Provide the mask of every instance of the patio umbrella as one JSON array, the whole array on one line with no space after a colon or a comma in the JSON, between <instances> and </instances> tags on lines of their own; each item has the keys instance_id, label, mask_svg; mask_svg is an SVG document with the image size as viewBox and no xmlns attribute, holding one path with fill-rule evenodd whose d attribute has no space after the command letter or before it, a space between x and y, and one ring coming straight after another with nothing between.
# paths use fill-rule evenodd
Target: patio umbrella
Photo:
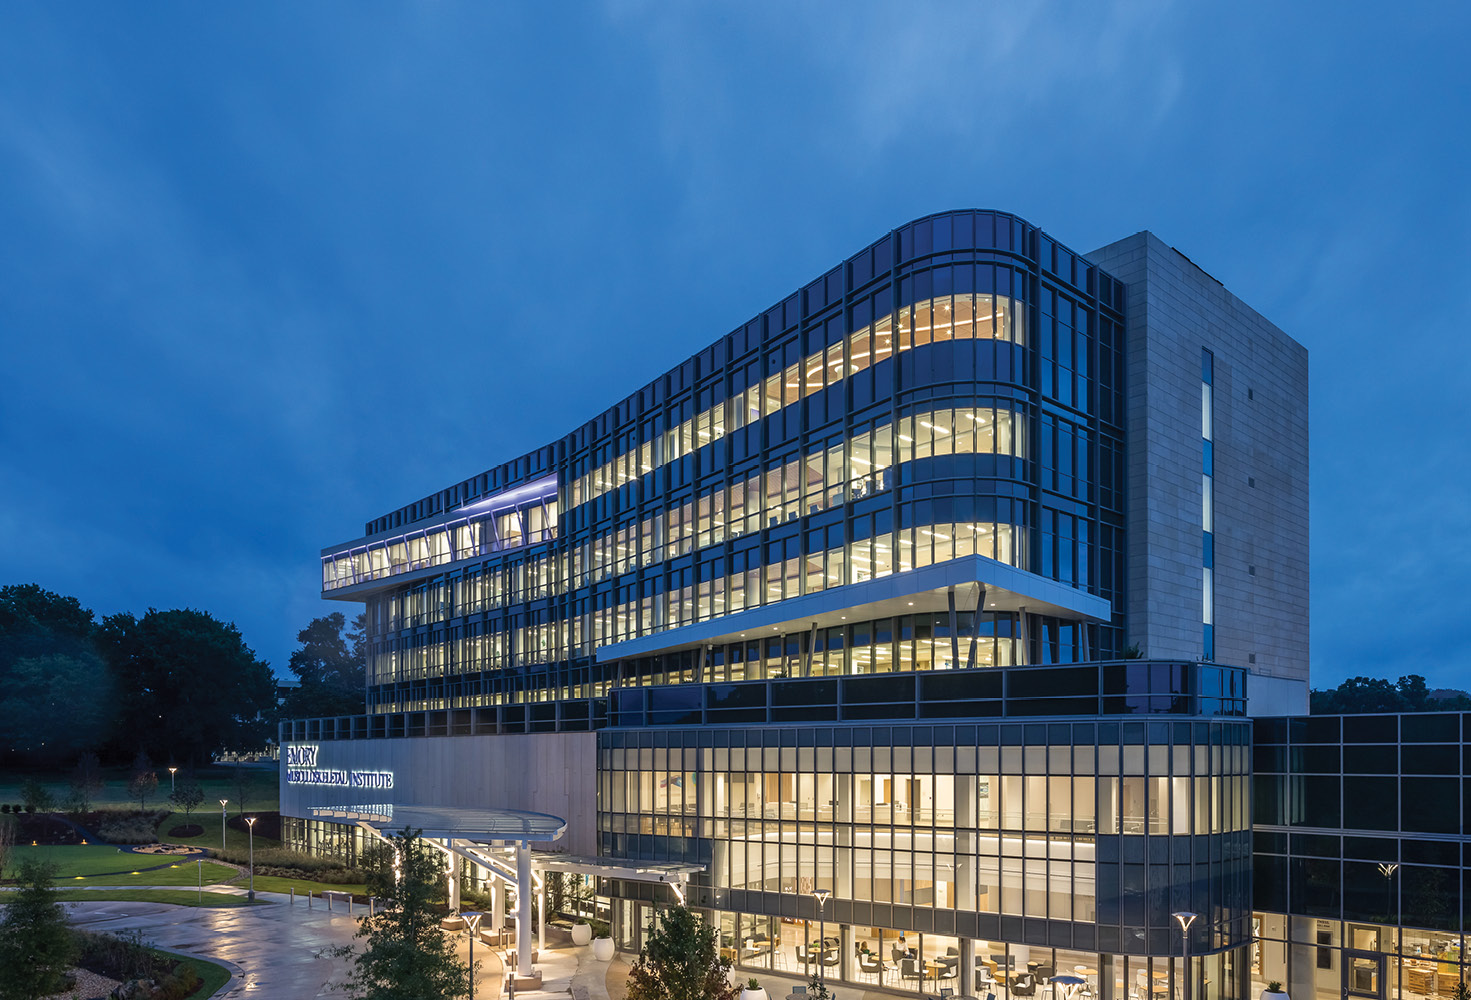
<instances>
[{"instance_id":1,"label":"patio umbrella","mask_svg":"<svg viewBox=\"0 0 1471 1000\"><path fill-rule=\"evenodd\" d=\"M1080 985L1086 982L1083 978L1073 975L1059 975L1050 977L1049 982L1071 985Z\"/></svg>"}]
</instances>

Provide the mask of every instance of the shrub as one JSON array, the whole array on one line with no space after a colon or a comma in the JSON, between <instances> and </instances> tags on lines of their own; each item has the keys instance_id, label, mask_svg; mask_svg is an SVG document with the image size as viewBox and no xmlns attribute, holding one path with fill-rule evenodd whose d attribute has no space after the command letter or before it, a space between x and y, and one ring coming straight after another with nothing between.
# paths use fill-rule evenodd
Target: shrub
<instances>
[{"instance_id":1,"label":"shrub","mask_svg":"<svg viewBox=\"0 0 1471 1000\"><path fill-rule=\"evenodd\" d=\"M97 832L102 839L113 843L136 844L152 843L157 840L156 829L159 817L154 814L109 817L99 824Z\"/></svg>"},{"instance_id":2,"label":"shrub","mask_svg":"<svg viewBox=\"0 0 1471 1000\"><path fill-rule=\"evenodd\" d=\"M118 934L101 933L81 930L76 932L79 949L78 965L100 975L119 980L138 979L156 979L166 971L164 960L144 942L141 931Z\"/></svg>"},{"instance_id":3,"label":"shrub","mask_svg":"<svg viewBox=\"0 0 1471 1000\"><path fill-rule=\"evenodd\" d=\"M200 986L202 980L192 965L178 962L173 973L160 982L154 995L155 1000L184 1000Z\"/></svg>"},{"instance_id":4,"label":"shrub","mask_svg":"<svg viewBox=\"0 0 1471 1000\"><path fill-rule=\"evenodd\" d=\"M0 814L9 814L11 810L9 803L5 803L0 805Z\"/></svg>"},{"instance_id":5,"label":"shrub","mask_svg":"<svg viewBox=\"0 0 1471 1000\"><path fill-rule=\"evenodd\" d=\"M258 872L265 866L292 869L299 872L310 873L323 872L336 869L347 871L347 867L340 858L324 857L298 852L283 848L256 848L254 859ZM227 850L212 849L211 854L221 860L236 864L244 865L249 863L249 851L231 848Z\"/></svg>"}]
</instances>

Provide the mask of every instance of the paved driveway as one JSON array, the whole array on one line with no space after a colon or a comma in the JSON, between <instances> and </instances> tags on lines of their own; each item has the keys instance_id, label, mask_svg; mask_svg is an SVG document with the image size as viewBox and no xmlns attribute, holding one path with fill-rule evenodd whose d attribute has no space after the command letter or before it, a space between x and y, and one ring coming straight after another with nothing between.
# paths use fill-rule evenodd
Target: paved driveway
<instances>
[{"instance_id":1,"label":"paved driveway","mask_svg":"<svg viewBox=\"0 0 1471 1000\"><path fill-rule=\"evenodd\" d=\"M340 984L349 972L345 960L316 957L325 948L352 942L357 920L339 909L331 913L318 901L310 911L300 899L294 906L284 903L285 897L260 892L261 899L283 900L268 906L213 909L185 907L156 903L109 901L67 903L71 921L77 926L104 931L141 930L145 940L159 946L222 962L236 975L221 997L256 997L260 1000L308 1000L330 994L329 987Z\"/></svg>"}]
</instances>

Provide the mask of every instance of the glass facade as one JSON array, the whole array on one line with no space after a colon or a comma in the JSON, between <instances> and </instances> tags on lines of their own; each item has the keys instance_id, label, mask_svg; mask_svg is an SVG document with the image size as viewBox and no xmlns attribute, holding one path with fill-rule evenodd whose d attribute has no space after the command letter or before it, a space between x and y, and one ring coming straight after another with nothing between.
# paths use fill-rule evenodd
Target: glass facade
<instances>
[{"instance_id":1,"label":"glass facade","mask_svg":"<svg viewBox=\"0 0 1471 1000\"><path fill-rule=\"evenodd\" d=\"M323 551L323 593L368 603L369 711L387 713L591 699L606 695L621 669L595 660L601 646L975 554L1117 601L1122 581L1122 288L1117 282L1022 220L994 212L959 212L930 217L896 230L555 443L369 523L365 539ZM1072 661L1121 654L1122 614L1098 624L1011 612L968 615L963 627L980 640L973 666ZM954 666L927 638L928 623L885 620L822 636L818 670L862 672ZM765 649L720 652L726 677L770 676L771 652ZM805 633L768 637L785 646L814 643Z\"/></svg>"},{"instance_id":2,"label":"glass facade","mask_svg":"<svg viewBox=\"0 0 1471 1000\"><path fill-rule=\"evenodd\" d=\"M1239 996L1250 912L1249 723L1242 721L1125 721L1099 719L990 724L610 729L599 735L599 833L602 855L705 864L687 891L691 904L716 913L733 957L750 968L798 972L818 962L830 963L829 978L915 990L960 979L960 955L972 954L973 974L999 995L1047 981L1057 948L1069 975L1077 965L1120 982L1095 985L1101 995L1128 996L1131 976L1150 967L1147 957L1127 965L1123 956L1169 955L1180 943L1171 913L1185 908L1203 915L1192 929L1193 951L1221 958L1197 996ZM833 894L823 910L834 953L825 957L808 897L824 888ZM614 898L650 899L646 886L613 883ZM1031 968L1032 983L1017 978Z\"/></svg>"},{"instance_id":3,"label":"glass facade","mask_svg":"<svg viewBox=\"0 0 1471 1000\"><path fill-rule=\"evenodd\" d=\"M1353 770L1284 721L1282 736L1246 719L1247 671L1213 663L1215 356L1201 352L1203 661L1125 659L1124 285L1032 226L1004 213L969 211L930 216L893 231L557 441L368 522L362 537L321 551L323 596L367 603L367 714L283 723L282 740L301 743L595 731L596 803L585 803L599 858L699 866L685 894L720 930L721 946L742 971L805 980L811 973L876 990L1059 1000L1243 1000L1281 956L1285 979L1323 989L1292 949L1381 956L1374 983L1399 983L1461 947L1444 915L1419 902L1447 873L1447 849L1332 833L1383 780L1436 798L1421 826L1460 822L1459 776L1378 772ZM675 901L669 885L601 876L597 892L621 947L636 948L654 910ZM352 857L362 837L315 814L285 820L291 846ZM1182 515L1185 580L1194 570L1192 509ZM905 585L959 568L971 574L938 589ZM1193 911L1187 968L1174 912ZM1370 913L1388 878L1400 910ZM986 602L1008 580L1026 600ZM1193 411L1194 366L1179 385ZM1376 884L1365 865L1394 865Z\"/></svg>"},{"instance_id":4,"label":"glass facade","mask_svg":"<svg viewBox=\"0 0 1471 1000\"><path fill-rule=\"evenodd\" d=\"M1457 984L1468 979L1463 932L1471 925L1471 811L1470 717L1457 712L1260 719L1254 723L1255 891L1253 978L1286 982L1296 1000L1348 996L1379 1000L1428 1000L1451 996Z\"/></svg>"}]
</instances>

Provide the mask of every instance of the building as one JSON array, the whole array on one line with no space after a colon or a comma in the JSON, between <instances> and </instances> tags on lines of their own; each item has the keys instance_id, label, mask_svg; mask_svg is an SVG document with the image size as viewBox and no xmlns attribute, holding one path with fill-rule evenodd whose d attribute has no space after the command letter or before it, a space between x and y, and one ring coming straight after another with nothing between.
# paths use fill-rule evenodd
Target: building
<instances>
[{"instance_id":1,"label":"building","mask_svg":"<svg viewBox=\"0 0 1471 1000\"><path fill-rule=\"evenodd\" d=\"M557 441L366 523L363 535L322 551L324 597L366 603L371 640L364 716L285 722L282 806L293 845L351 854L375 828L412 823L441 839L464 877L531 892L537 870L596 875L619 945L634 949L653 909L681 898L711 915L731 956L753 975L826 976L883 990L1030 997L1064 993L1052 977L1076 974L1094 1000L1245 998L1262 966L1253 943L1252 718L1307 711L1307 352L1179 253L1144 232L1082 256L1013 215L965 211L930 216L896 229ZM1190 975L1183 974L1181 913L1189 912Z\"/></svg>"}]
</instances>

